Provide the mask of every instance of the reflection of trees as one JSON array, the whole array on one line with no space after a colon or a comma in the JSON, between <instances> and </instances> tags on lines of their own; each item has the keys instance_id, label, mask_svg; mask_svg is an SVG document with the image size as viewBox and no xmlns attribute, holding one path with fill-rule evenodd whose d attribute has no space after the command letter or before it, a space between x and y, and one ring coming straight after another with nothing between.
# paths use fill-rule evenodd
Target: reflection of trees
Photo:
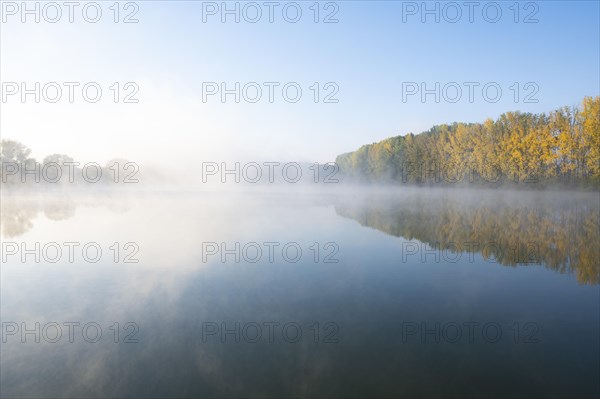
<instances>
[{"instance_id":1,"label":"reflection of trees","mask_svg":"<svg viewBox=\"0 0 600 399\"><path fill-rule=\"evenodd\" d=\"M62 196L15 196L10 195L2 196L0 203L0 228L2 236L6 238L16 237L24 234L33 227L33 220L41 213L50 220L55 221L67 220L75 215L76 208L79 206L105 206L110 210L114 212L126 212L129 208L129 204L120 200L114 200L109 196L80 197Z\"/></svg>"},{"instance_id":2,"label":"reflection of trees","mask_svg":"<svg viewBox=\"0 0 600 399\"><path fill-rule=\"evenodd\" d=\"M29 230L33 226L32 219L36 217L38 212L37 204L26 201L16 202L18 201L7 200L3 198L0 202L0 224L3 237L15 237L23 234Z\"/></svg>"},{"instance_id":3,"label":"reflection of trees","mask_svg":"<svg viewBox=\"0 0 600 399\"><path fill-rule=\"evenodd\" d=\"M49 219L55 221L66 220L72 217L75 213L76 205L72 199L67 199L60 201L53 201L42 204L43 208L44 215Z\"/></svg>"},{"instance_id":4,"label":"reflection of trees","mask_svg":"<svg viewBox=\"0 0 600 399\"><path fill-rule=\"evenodd\" d=\"M513 266L519 264L542 263L547 267L562 273L573 272L580 283L600 284L600 261L599 205L597 194L583 195L567 198L555 193L539 193L535 196L528 193L513 193L520 199L503 198L501 194L490 193L481 198L480 194L475 195L461 194L429 196L421 195L409 195L400 197L370 198L360 204L348 203L335 206L339 215L357 220L362 225L375 228L388 234L411 240L415 239L437 248L452 250L457 248L465 252L482 252L485 257L493 256L500 264ZM478 247L471 246L467 243L477 243Z\"/></svg>"}]
</instances>

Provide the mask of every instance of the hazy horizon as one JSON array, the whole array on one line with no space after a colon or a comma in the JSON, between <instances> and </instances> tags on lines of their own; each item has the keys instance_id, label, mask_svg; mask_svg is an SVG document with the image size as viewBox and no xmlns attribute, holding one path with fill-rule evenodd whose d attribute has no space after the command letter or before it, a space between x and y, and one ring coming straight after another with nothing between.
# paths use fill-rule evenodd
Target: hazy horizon
<instances>
[{"instance_id":1,"label":"hazy horizon","mask_svg":"<svg viewBox=\"0 0 600 399\"><path fill-rule=\"evenodd\" d=\"M370 398L561 399L600 398L600 0L552 1L206 1L188 0L90 1L0 0L0 398Z\"/></svg>"},{"instance_id":2,"label":"hazy horizon","mask_svg":"<svg viewBox=\"0 0 600 399\"><path fill-rule=\"evenodd\" d=\"M18 140L33 148L35 156L62 152L85 162L101 162L118 157L162 166L165 154L174 154L188 167L194 164L183 159L256 161L297 160L312 162L333 162L338 155L392 136L422 132L438 124L457 122L482 122L508 111L547 112L563 106L576 106L584 96L600 96L599 61L593 50L600 47L599 4L594 1L523 3L517 15L508 3L501 3L500 19L492 19L495 7L483 14L484 2L472 11L462 5L459 22L452 22L455 10L433 1L428 7L438 6L438 15L423 14L418 2L357 2L320 3L319 23L313 23L314 11L305 2L299 22L286 22L278 7L269 23L267 7L262 9L262 18L256 23L246 22L254 11L235 1L241 16L238 24L233 14L225 14L225 23L221 23L221 10L213 11L211 2L170 2L150 1L123 8L118 17L123 20L128 16L137 23L113 23L114 13L105 2L102 17L97 23L85 22L78 7L70 24L66 7L58 23L45 22L56 14L50 6L37 23L31 14L21 24L21 10L4 9L2 28L0 71L3 83L26 83L26 89L56 81L63 89L61 101L35 103L32 94L23 103L17 95L7 95L0 105L2 137ZM203 95L203 83L226 83L227 90L253 82L263 89L259 102L235 101L231 93L222 104L218 95ZM81 86L95 81L103 91L97 104L82 100ZM431 90L439 83L439 101L430 93L422 103L420 96L404 93L411 82ZM285 102L280 88L291 81L303 89L299 102ZM502 96L496 101L491 87L487 99L481 89L490 82L502 89ZM63 82L78 82L72 104ZM457 102L444 101L455 96L451 83L459 85L463 94ZM265 82L275 82L272 104ZM115 81L119 84L119 104L113 102ZM319 103L314 103L315 81L319 87ZM123 103L125 95L134 93L130 99L138 103ZM254 97L253 87L248 87L247 97Z\"/></svg>"}]
</instances>

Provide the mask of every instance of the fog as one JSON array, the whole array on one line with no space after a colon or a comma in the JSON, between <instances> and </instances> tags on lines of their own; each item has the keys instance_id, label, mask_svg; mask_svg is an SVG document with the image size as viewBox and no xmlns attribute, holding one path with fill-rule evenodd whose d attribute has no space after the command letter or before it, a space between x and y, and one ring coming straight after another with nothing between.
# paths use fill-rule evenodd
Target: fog
<instances>
[{"instance_id":1,"label":"fog","mask_svg":"<svg viewBox=\"0 0 600 399\"><path fill-rule=\"evenodd\" d=\"M416 342L403 342L401 321L495 322L508 332L515 319L539 326L542 342L537 346L511 346L512 358L495 363L500 371L509 364L529 381L535 368L557 377L543 383L523 385L524 392L572 392L572 383L578 380L583 395L591 392L585 382L599 370L592 355L597 348L597 291L599 281L599 205L597 192L499 190L299 184L253 184L205 189L194 185L149 189L141 183L134 189L112 189L2 190L1 213L2 261L2 288L3 320L45 324L73 320L99 323L105 335L97 345L80 340L70 345L65 327L61 342L32 345L33 335L21 342L14 335L2 346L3 392L55 396L150 396L177 392L184 396L230 396L249 395L300 396L326 392L334 397L371 392L401 392L408 396L424 392L420 381L424 366L440 371L446 358L466 373L446 372L436 383L441 389L456 390L473 374L485 382L470 385L477 395L489 389L489 380L501 392L501 374L488 375L479 366L484 359L500 359L511 343L506 338L497 344L443 345L434 353ZM278 337L270 344L266 328L259 343L214 335L205 336L206 323L224 328L269 323L299 323L304 337L293 344ZM559 378L553 366L555 351L576 355L580 362L567 377ZM137 343L112 343L111 325L138 325ZM512 360L531 357L530 348L539 350L533 367ZM367 374L373 380L356 389L347 383ZM81 251L90 242L103 251L100 257ZM49 374L50 364L61 364L61 375ZM398 385L398 371L414 382ZM523 300L534 291L544 302ZM31 380L27 373L43 373L49 377ZM70 260L66 243L77 243ZM319 327L318 344L311 329L315 322ZM568 339L576 328L579 339ZM348 357L363 360L349 363Z\"/></svg>"},{"instance_id":2,"label":"fog","mask_svg":"<svg viewBox=\"0 0 600 399\"><path fill-rule=\"evenodd\" d=\"M598 284L598 244L599 192L544 190L523 190L366 186L304 182L297 184L264 181L256 184L213 183L208 185L166 186L140 183L128 187L93 189L21 190L5 189L2 196L2 238L9 239L33 234L65 239L61 234L82 230L81 217L95 218L98 213L107 214L108 218L122 226L116 229L110 224L94 228L94 233L115 240L117 233L127 231L138 242L145 241L148 258L157 266L187 265L195 253L193 248L201 242L222 242L232 237L256 240L269 230L273 241L327 228L317 219L307 227L302 217L303 212L316 210L327 213L331 217L349 219L364 227L407 240L415 240L441 250L456 252L476 252L495 259L502 265L540 264L562 273L575 272L581 282ZM57 230L54 223L61 223L61 228ZM504 248L490 245L484 249L487 242Z\"/></svg>"}]
</instances>

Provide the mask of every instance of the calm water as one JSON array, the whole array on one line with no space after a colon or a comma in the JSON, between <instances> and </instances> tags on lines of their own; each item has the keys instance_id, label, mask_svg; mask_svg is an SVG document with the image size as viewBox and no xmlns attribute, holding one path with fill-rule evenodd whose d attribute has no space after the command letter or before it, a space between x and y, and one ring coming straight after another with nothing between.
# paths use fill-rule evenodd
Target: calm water
<instances>
[{"instance_id":1,"label":"calm water","mask_svg":"<svg viewBox=\"0 0 600 399\"><path fill-rule=\"evenodd\" d=\"M212 193L156 194L143 196L73 195L2 197L2 230L1 309L2 313L1 388L2 397L370 397L599 397L600 246L598 194L422 190L403 192L317 194L313 192L221 194Z\"/></svg>"}]
</instances>

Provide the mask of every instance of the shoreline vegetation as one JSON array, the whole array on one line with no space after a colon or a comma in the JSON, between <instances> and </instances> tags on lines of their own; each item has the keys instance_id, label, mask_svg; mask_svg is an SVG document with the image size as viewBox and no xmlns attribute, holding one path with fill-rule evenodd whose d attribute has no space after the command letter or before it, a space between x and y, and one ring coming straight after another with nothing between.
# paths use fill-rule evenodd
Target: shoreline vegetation
<instances>
[{"instance_id":1,"label":"shoreline vegetation","mask_svg":"<svg viewBox=\"0 0 600 399\"><path fill-rule=\"evenodd\" d=\"M438 125L425 132L392 137L372 144L364 145L355 151L339 155L335 160L345 180L367 183L382 183L428 185L472 185L482 187L508 187L547 188L555 185L567 188L600 189L600 97L584 97L580 107L563 107L546 114L506 112L495 120L489 119L482 123L457 123Z\"/></svg>"},{"instance_id":2,"label":"shoreline vegetation","mask_svg":"<svg viewBox=\"0 0 600 399\"><path fill-rule=\"evenodd\" d=\"M139 166L135 163L125 159L115 158L102 165L96 162L81 163L76 161L68 155L55 153L45 157L41 162L30 156L32 150L24 144L12 139L1 139L0 144L0 185L7 188L14 189L24 188L28 189L39 188L45 190L53 188L81 187L93 185L107 187L112 183L138 183Z\"/></svg>"},{"instance_id":3,"label":"shoreline vegetation","mask_svg":"<svg viewBox=\"0 0 600 399\"><path fill-rule=\"evenodd\" d=\"M482 123L457 123L438 125L422 133L392 137L376 143L364 145L357 150L337 156L335 164L312 164L305 162L289 162L297 167L302 178L297 180L279 176L274 181L264 175L259 180L237 179L217 173L207 173L203 165L197 172L195 180L178 179L159 168L145 167L142 174L138 165L125 159L114 159L103 165L94 162L83 165L65 154L51 154L40 162L31 156L31 149L18 141L7 139L0 140L1 186L12 189L37 187L41 189L91 186L96 187L115 187L114 183L139 183L142 176L146 183L157 188L175 188L182 183L185 187L204 186L209 175L211 183L241 183L244 188L274 183L290 188L317 184L330 189L339 185L359 189L364 185L386 188L402 187L495 188L534 190L565 189L583 191L600 191L600 96L584 98L579 107L563 107L546 114L511 112L504 113L495 120L489 119ZM125 184L126 187L140 189L137 185Z\"/></svg>"}]
</instances>

